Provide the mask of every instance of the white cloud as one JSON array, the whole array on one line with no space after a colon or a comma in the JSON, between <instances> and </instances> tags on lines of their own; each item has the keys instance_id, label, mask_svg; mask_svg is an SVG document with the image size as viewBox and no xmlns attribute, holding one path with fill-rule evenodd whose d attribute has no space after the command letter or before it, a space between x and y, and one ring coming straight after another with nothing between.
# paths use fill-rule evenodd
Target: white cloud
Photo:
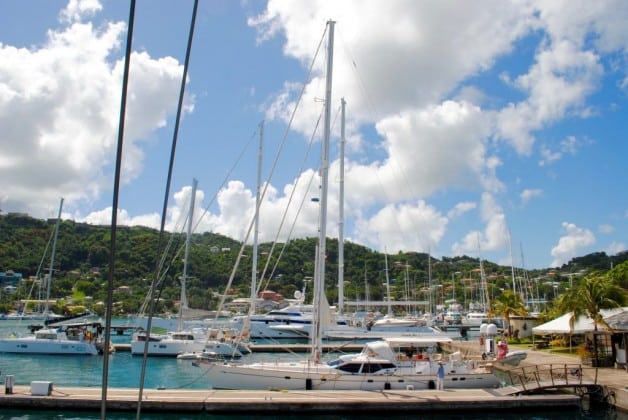
<instances>
[{"instance_id":1,"label":"white cloud","mask_svg":"<svg viewBox=\"0 0 628 420\"><path fill-rule=\"evenodd\" d=\"M565 154L575 155L581 147L591 143L589 140L580 140L573 136L569 136L561 141L557 151L553 151L547 146L541 146L540 152L542 159L539 160L539 166L546 166L560 160Z\"/></svg>"},{"instance_id":2,"label":"white cloud","mask_svg":"<svg viewBox=\"0 0 628 420\"><path fill-rule=\"evenodd\" d=\"M385 137L389 159L378 169L379 179L384 185L401 184L403 189L402 197L417 197L425 196L446 187L471 188L478 183L491 190L499 189L501 185L495 175L495 166L487 152L484 142L488 131L487 122L480 109L470 104L447 101L440 105L414 110L405 111L395 116L383 119L377 125L378 132Z\"/></svg>"},{"instance_id":3,"label":"white cloud","mask_svg":"<svg viewBox=\"0 0 628 420\"><path fill-rule=\"evenodd\" d=\"M503 249L508 245L508 236L509 234L505 214L492 195L488 193L482 194L481 211L481 217L485 225L484 231L482 232L476 230L468 232L463 238L452 246L453 255L461 255L469 253L476 253L479 251L493 251Z\"/></svg>"},{"instance_id":4,"label":"white cloud","mask_svg":"<svg viewBox=\"0 0 628 420\"><path fill-rule=\"evenodd\" d=\"M133 217L129 215L127 211L123 209L118 209L117 220L117 225L124 226L142 226L159 229L160 223L160 215L157 213L147 214ZM93 212L82 218L77 217L76 220L90 224L96 225L111 226L112 207L108 207L99 211Z\"/></svg>"},{"instance_id":5,"label":"white cloud","mask_svg":"<svg viewBox=\"0 0 628 420\"><path fill-rule=\"evenodd\" d=\"M600 233L609 234L614 232L615 230L615 229L612 225L606 224L602 224L598 226L598 230Z\"/></svg>"},{"instance_id":6,"label":"white cloud","mask_svg":"<svg viewBox=\"0 0 628 420\"><path fill-rule=\"evenodd\" d=\"M523 204L525 204L531 200L533 198L541 196L543 194L543 190L541 189L525 189L520 195L521 200Z\"/></svg>"},{"instance_id":7,"label":"white cloud","mask_svg":"<svg viewBox=\"0 0 628 420\"><path fill-rule=\"evenodd\" d=\"M351 108L348 118L357 122L356 126L376 123L396 117L401 113L407 115L442 102L467 78L490 68L499 56L509 53L514 42L533 26L533 9L526 5L513 6L500 1L486 1L483 7L465 3L456 5L456 13L452 13L450 3L427 3L404 0L388 2L384 9L376 2L315 0L303 4L275 0L269 2L266 11L248 22L258 30L261 40L266 40L282 32L286 39L284 53L299 60L304 66L309 66L327 20L336 20L336 50L333 75L333 96L350 98ZM324 96L324 60L320 57L316 62L314 78L306 89L303 102L293 126L310 136L313 115L319 115L321 103L314 100ZM297 89L293 83L287 83L284 90L278 94L269 116L280 116L286 120L294 106ZM461 100L482 100L483 94L472 85L462 87L456 96Z\"/></svg>"},{"instance_id":8,"label":"white cloud","mask_svg":"<svg viewBox=\"0 0 628 420\"><path fill-rule=\"evenodd\" d=\"M68 5L60 13L59 17L61 21L69 23L81 21L83 17L90 17L102 10L102 6L99 0L69 0Z\"/></svg>"},{"instance_id":9,"label":"white cloud","mask_svg":"<svg viewBox=\"0 0 628 420\"><path fill-rule=\"evenodd\" d=\"M507 141L521 154L530 155L535 139L532 133L569 115L587 114L585 99L596 89L600 77L603 73L603 69L599 62L599 58L592 52L579 50L574 43L566 40L551 44L537 54L535 63L527 73L516 78L514 85L529 96L523 101L509 104L498 113L497 122L498 136Z\"/></svg>"},{"instance_id":10,"label":"white cloud","mask_svg":"<svg viewBox=\"0 0 628 420\"><path fill-rule=\"evenodd\" d=\"M457 204L456 204L453 209L452 209L448 212L447 216L449 219L453 219L459 217L463 214L476 208L477 204L473 202L462 202Z\"/></svg>"},{"instance_id":11,"label":"white cloud","mask_svg":"<svg viewBox=\"0 0 628 420\"><path fill-rule=\"evenodd\" d=\"M562 227L566 234L560 238L557 245L552 248L551 254L554 258L551 264L552 267L558 267L569 262L570 259L579 255L582 251L595 244L596 240L595 236L590 230L578 227L574 224L566 222L563 222Z\"/></svg>"},{"instance_id":12,"label":"white cloud","mask_svg":"<svg viewBox=\"0 0 628 420\"><path fill-rule=\"evenodd\" d=\"M486 0L480 2L419 2L412 0L389 1L384 8L379 2L314 0L307 2L270 0L261 15L250 19L249 24L257 29L260 43L281 35L285 54L308 67L327 19L337 20L334 65L334 105L339 97L349 98L346 180L346 211L358 221L354 239L377 248L427 249L438 245L450 225L448 221L476 208L476 203L460 202L446 213L429 203L429 196L459 191L486 192L479 207L484 228L468 233L453 249L468 252L481 249L502 249L507 241L505 213L495 202L495 193L509 193L499 176L510 151L504 153L500 139L521 154L540 153L539 165L549 165L568 155L576 154L587 140L569 135L558 145L537 139L538 131L568 118L586 118L598 112L587 101L599 87L609 55L619 84L628 79L625 52L628 48L628 1L612 0L591 4L589 0L513 2ZM117 128L122 62L112 57L119 54L125 26L121 21L99 26L84 22L103 8L97 0L70 0L60 16L68 27L50 31L46 44L21 50L0 43L0 170L2 207L46 216L62 194L70 206L92 201L110 187ZM175 59L152 57L149 51L133 54L122 179L129 183L143 172L146 145L174 112L182 67ZM292 236L315 235L319 211L307 198L317 195L316 167L297 176L299 183L270 187L261 210L260 240L272 240L286 211L285 231L293 229ZM206 214L199 230L210 230L242 240L253 216L254 194L242 181L232 181L221 191L213 213ZM308 138L321 112L325 60L316 61L313 80L307 82L304 98L293 127ZM286 81L264 108L271 119L288 121L300 85L299 81ZM503 56L519 63L500 76L509 97L493 97L494 89L481 90L480 83ZM159 227L159 214L132 217L121 209L120 224L144 224ZM169 211L168 226L176 226L175 219L185 211L185 190L180 190ZM338 206L337 185L330 185L329 232L333 231ZM86 219L108 223L110 209L90 214ZM521 191L520 199L524 203L542 193L541 188ZM520 46L534 50L531 62L518 51ZM331 162L330 180L337 176L338 162ZM295 190L295 199L288 208L290 193Z\"/></svg>"},{"instance_id":13,"label":"white cloud","mask_svg":"<svg viewBox=\"0 0 628 420\"><path fill-rule=\"evenodd\" d=\"M616 255L621 252L626 251L627 248L625 243L621 242L614 241L606 248L605 252L609 255Z\"/></svg>"},{"instance_id":14,"label":"white cloud","mask_svg":"<svg viewBox=\"0 0 628 420\"><path fill-rule=\"evenodd\" d=\"M418 251L427 252L438 244L445 232L448 222L447 218L440 214L438 210L422 201L415 204L387 205L369 219L358 222L357 240L363 243L378 246L385 247L388 253L395 253L399 251Z\"/></svg>"},{"instance_id":15,"label":"white cloud","mask_svg":"<svg viewBox=\"0 0 628 420\"><path fill-rule=\"evenodd\" d=\"M56 31L49 31L47 41L42 47L27 49L0 44L0 156L12 156L10 161L0 160L0 177L3 182L3 205L15 211L26 211L36 217L43 217L49 204L57 202L60 196L64 197L68 208L90 201L111 188L111 170L115 153L123 63L110 57L120 48L120 39L126 30L124 22L117 22L95 29L91 23L76 23ZM159 127L165 126L166 116L175 112L182 68L176 60L169 58L153 59L146 53L133 53L129 89L122 182L128 182L142 172L144 152L141 144ZM96 2L69 2L72 10L93 11L98 9Z\"/></svg>"}]
</instances>

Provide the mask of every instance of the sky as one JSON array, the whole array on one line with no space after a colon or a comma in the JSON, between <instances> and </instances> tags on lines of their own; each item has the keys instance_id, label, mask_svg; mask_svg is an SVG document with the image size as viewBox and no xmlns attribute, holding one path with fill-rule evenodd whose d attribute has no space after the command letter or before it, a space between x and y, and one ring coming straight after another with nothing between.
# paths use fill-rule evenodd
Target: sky
<instances>
[{"instance_id":1,"label":"sky","mask_svg":"<svg viewBox=\"0 0 628 420\"><path fill-rule=\"evenodd\" d=\"M352 0L200 0L191 50L165 222L168 231L184 231L193 180L197 179L194 232L215 232L251 244L258 178L262 182L258 233L260 242L317 236L327 48L326 22L334 20L327 236L360 244L382 253L427 252L438 258L464 255L528 269L558 267L579 256L601 251L614 255L628 248L627 158L628 154L628 2L621 0L478 1ZM0 208L3 214L20 211L41 218L55 217L63 197L63 219L108 226L111 219L123 72L130 2L117 0L25 0L3 3L0 18ZM185 57L194 1L140 0L136 3L118 204L118 224L160 227ZM341 169L341 97L345 99L344 173Z\"/></svg>"}]
</instances>

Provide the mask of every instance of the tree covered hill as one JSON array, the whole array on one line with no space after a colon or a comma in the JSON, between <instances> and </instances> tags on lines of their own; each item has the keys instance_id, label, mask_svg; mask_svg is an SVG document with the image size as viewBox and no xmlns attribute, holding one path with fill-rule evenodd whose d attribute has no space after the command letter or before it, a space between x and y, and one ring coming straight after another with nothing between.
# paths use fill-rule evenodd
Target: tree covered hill
<instances>
[{"instance_id":1,"label":"tree covered hill","mask_svg":"<svg viewBox=\"0 0 628 420\"><path fill-rule=\"evenodd\" d=\"M158 230L142 227L117 227L114 284L114 298L120 311L135 313L144 300L155 273L157 261L164 259L164 281L160 296L164 310L172 310L179 297L179 279L183 266L184 233L166 233L161 241L167 250L158 255L159 234ZM79 301L87 299L92 303L105 300L109 266L110 228L62 220L57 241L51 297L71 297ZM437 259L422 253L410 252L388 255L388 273L394 299L425 300L426 291L431 289L435 300L443 304L452 297L471 296L479 281L480 260L466 256ZM193 234L188 261L188 299L190 307L200 309L214 309L226 286L234 266L241 244L235 240L216 234ZM46 274L50 265L51 238L56 220L42 220L19 214L0 215L0 272L21 273L25 279ZM277 244L271 254L272 244L259 244L258 277L264 288L279 292L285 297L292 297L295 291L312 287L307 283L313 276L316 238L291 240L288 244ZM348 242L344 246L345 301L364 299L367 288L371 300L383 300L386 292L385 255L362 246ZM538 295L551 298L569 285L569 273L573 277L592 270L606 270L628 259L628 251L611 257L603 253L596 253L574 259L559 269L536 270L526 273L520 268L515 269L517 278L535 278ZM492 297L512 287L512 268L485 261L483 265ZM337 302L338 254L338 240L328 238L326 274L327 294L330 302ZM234 276L231 294L245 297L250 295L251 257L252 248L248 246ZM30 292L29 282L23 282L13 294L1 293L0 298L0 312L8 310L16 299L28 299Z\"/></svg>"}]
</instances>

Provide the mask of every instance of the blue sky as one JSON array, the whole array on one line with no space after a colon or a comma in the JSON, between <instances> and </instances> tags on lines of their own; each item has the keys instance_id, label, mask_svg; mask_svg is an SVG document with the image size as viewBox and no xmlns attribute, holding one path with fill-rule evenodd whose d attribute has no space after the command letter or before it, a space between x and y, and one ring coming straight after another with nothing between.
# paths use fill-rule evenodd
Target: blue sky
<instances>
[{"instance_id":1,"label":"blue sky","mask_svg":"<svg viewBox=\"0 0 628 420\"><path fill-rule=\"evenodd\" d=\"M260 211L260 241L317 235L318 211L311 198L317 196L321 130L315 130L324 95L324 47L315 55L328 19L335 20L331 156L328 237L338 237L339 98L347 100L344 238L382 252L428 251L438 257L464 254L528 268L559 266L574 257L601 250L613 255L626 249L628 230L627 167L628 3L624 1L455 1L425 2L393 0L382 3L374 0L244 1L200 1L186 90L185 111L180 125L167 224L169 230L181 230L193 178L198 179L196 231L214 231L242 241L253 218L257 178L258 126L265 121L262 176L269 186ZM55 217L60 197L65 198L64 218L105 225L111 220L112 190L128 2L87 0L55 1L27 0L3 4L0 25L0 203L1 212L25 212L37 217ZM119 224L159 227L176 108L193 1L137 1L119 216ZM289 120L302 87L305 91L291 125Z\"/></svg>"}]
</instances>

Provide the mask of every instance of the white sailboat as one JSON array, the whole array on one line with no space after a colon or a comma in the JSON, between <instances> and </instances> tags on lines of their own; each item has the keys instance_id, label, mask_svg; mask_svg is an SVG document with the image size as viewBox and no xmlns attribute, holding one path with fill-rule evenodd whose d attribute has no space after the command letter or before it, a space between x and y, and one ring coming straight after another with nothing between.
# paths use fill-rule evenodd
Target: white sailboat
<instances>
[{"instance_id":1,"label":"white sailboat","mask_svg":"<svg viewBox=\"0 0 628 420\"><path fill-rule=\"evenodd\" d=\"M100 323L76 323L70 324L63 324L53 327L42 328L27 336L19 336L15 335L0 339L0 353L45 354L86 355L97 355L100 350L101 340L99 330ZM56 245L64 199L62 198L60 202L57 219L55 224L50 262L49 273L46 277L46 288L45 307L41 317L45 320L52 318L49 305L51 286L53 276Z\"/></svg>"},{"instance_id":2,"label":"white sailboat","mask_svg":"<svg viewBox=\"0 0 628 420\"><path fill-rule=\"evenodd\" d=\"M333 60L334 21L329 21L327 25L328 35L328 51L326 85L324 138L321 167L321 189L319 227L319 241L316 252L316 260L314 276L314 289L313 316L310 334L311 346L310 358L298 361L244 364L226 363L210 363L205 374L213 389L274 389L307 390L319 389L332 390L371 390L421 388L428 388L436 382L436 371L433 367L437 360L429 357L418 366L419 360L402 360L396 357L395 349L400 342L393 339L367 344L363 352L357 355L343 357L331 363L321 362L321 339L325 326L329 322L324 319L326 299L324 293L326 224L330 125L331 83L331 72ZM451 359L448 371L452 374L449 386L479 387L496 386L497 380L490 371L462 365L457 358ZM410 339L410 348L418 348L416 336ZM464 373L458 375L458 369L465 369Z\"/></svg>"},{"instance_id":3,"label":"white sailboat","mask_svg":"<svg viewBox=\"0 0 628 420\"><path fill-rule=\"evenodd\" d=\"M180 304L177 330L162 335L148 334L144 331L138 332L133 335L131 342L131 355L143 355L145 351L150 356L177 357L182 354L201 355L209 351L225 356L230 355L241 356L242 354L228 342L224 341L209 340L207 332L201 328L196 328L189 330L184 330L183 315L188 308L186 286L188 275L188 258L192 229L197 183L197 179L193 180L188 216L183 271L181 278Z\"/></svg>"}]
</instances>

